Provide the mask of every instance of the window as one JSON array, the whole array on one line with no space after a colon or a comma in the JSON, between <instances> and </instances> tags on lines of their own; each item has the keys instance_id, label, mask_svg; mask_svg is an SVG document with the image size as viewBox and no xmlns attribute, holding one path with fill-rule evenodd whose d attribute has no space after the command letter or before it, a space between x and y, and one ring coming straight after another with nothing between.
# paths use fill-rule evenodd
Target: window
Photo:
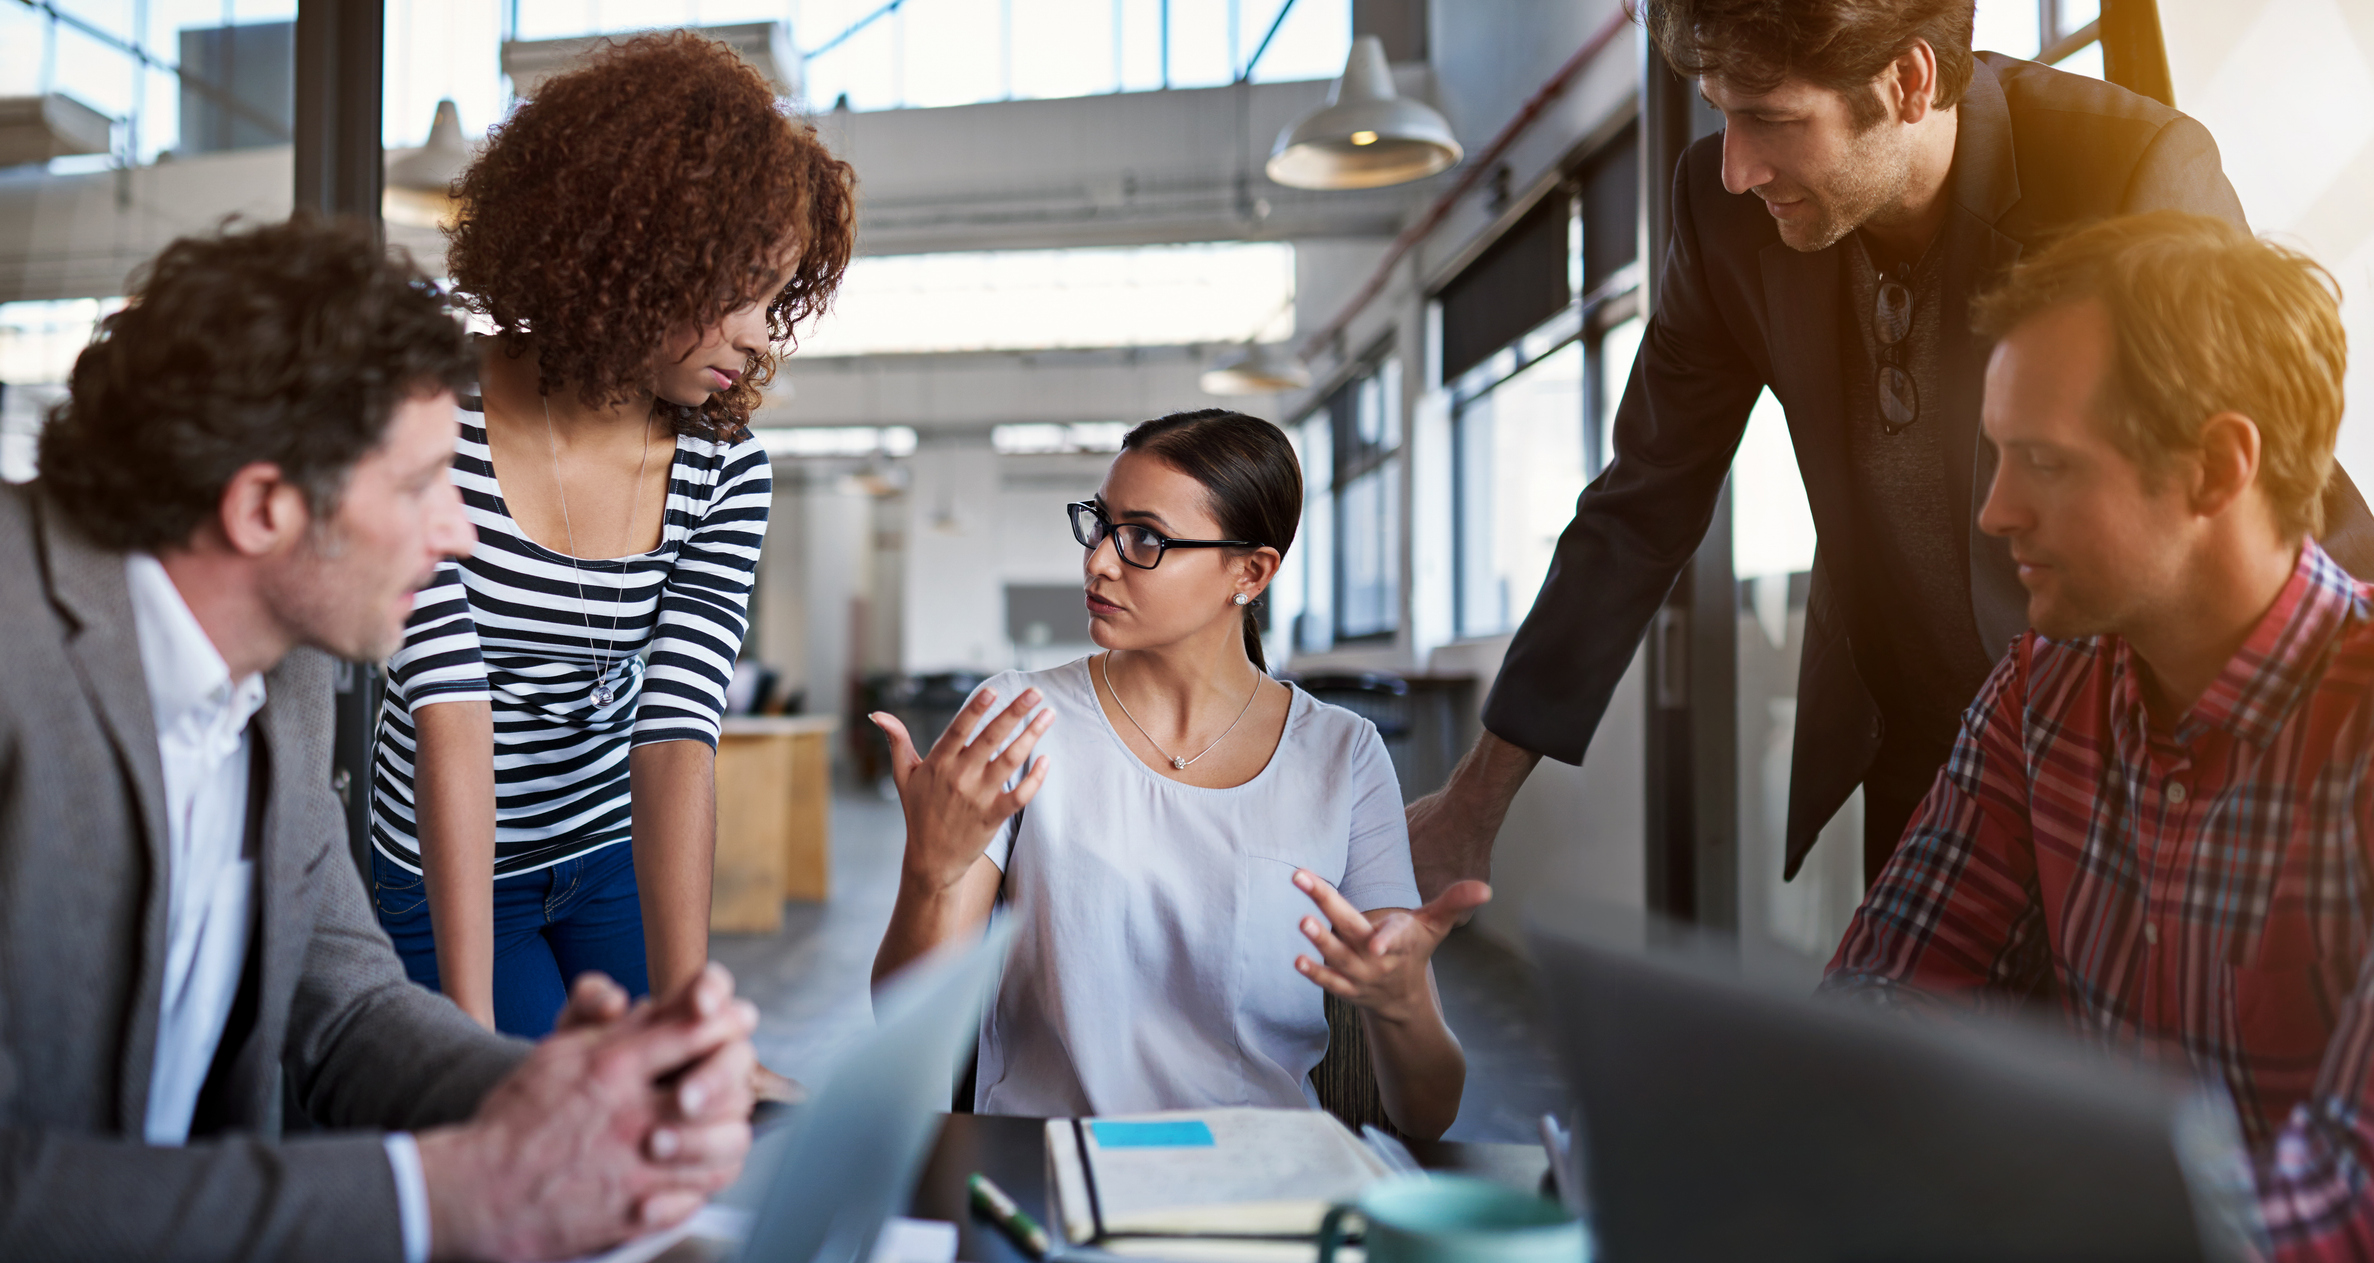
<instances>
[{"instance_id":1,"label":"window","mask_svg":"<svg viewBox=\"0 0 2374 1263\"><path fill-rule=\"evenodd\" d=\"M862 258L852 261L831 310L802 333L799 350L803 359L845 355L1173 345L1285 340L1294 336L1295 247L1283 242L1225 242L1145 246L960 252Z\"/></svg>"},{"instance_id":2,"label":"window","mask_svg":"<svg viewBox=\"0 0 2374 1263\"><path fill-rule=\"evenodd\" d=\"M1335 580L1333 473L1333 418L1331 409L1322 406L1294 428L1303 463L1305 488L1304 517L1297 550L1300 562L1299 608L1294 619L1294 648L1301 652L1325 652L1334 640Z\"/></svg>"},{"instance_id":3,"label":"window","mask_svg":"<svg viewBox=\"0 0 2374 1263\"><path fill-rule=\"evenodd\" d=\"M915 429L906 426L878 427L829 427L797 427L753 428L751 432L772 459L778 459L886 456L901 457L912 455L917 439Z\"/></svg>"},{"instance_id":4,"label":"window","mask_svg":"<svg viewBox=\"0 0 2374 1263\"><path fill-rule=\"evenodd\" d=\"M1584 354L1580 342L1570 342L1458 409L1454 419L1454 517L1461 527L1454 563L1457 636L1489 636L1511 629L1522 619L1545 575L1559 535L1571 517L1584 483L1583 418Z\"/></svg>"},{"instance_id":5,"label":"window","mask_svg":"<svg viewBox=\"0 0 2374 1263\"><path fill-rule=\"evenodd\" d=\"M1118 421L1114 422L1041 423L1016 423L992 426L991 447L1001 455L1028 455L1088 452L1095 453L1114 453L1120 451L1124 438L1137 422Z\"/></svg>"},{"instance_id":6,"label":"window","mask_svg":"<svg viewBox=\"0 0 2374 1263\"><path fill-rule=\"evenodd\" d=\"M1608 431L1640 338L1637 250L1637 132L1628 126L1576 167L1566 188L1523 216L1519 227L1539 266L1556 267L1564 277L1565 302L1529 328L1488 334L1489 350L1476 346L1485 317L1462 318L1451 301L1457 282L1444 290L1444 359L1451 399L1454 634L1465 639L1512 631L1530 609L1584 485L1606 465ZM1455 325L1466 325L1465 355L1452 357ZM1516 247L1497 245L1479 258L1479 268ZM1541 225L1557 225L1554 238Z\"/></svg>"},{"instance_id":7,"label":"window","mask_svg":"<svg viewBox=\"0 0 2374 1263\"><path fill-rule=\"evenodd\" d=\"M1290 429L1303 460L1304 514L1296 550L1302 560L1283 577L1297 588L1280 606L1292 612L1292 645L1296 652L1324 652L1339 641L1391 637L1400 627L1403 497L1401 366L1398 358L1383 356L1366 360L1353 376Z\"/></svg>"},{"instance_id":8,"label":"window","mask_svg":"<svg viewBox=\"0 0 2374 1263\"><path fill-rule=\"evenodd\" d=\"M1386 358L1338 390L1325 407L1332 429L1336 575L1336 638L1346 640L1388 636L1399 628L1401 513L1401 372L1398 358Z\"/></svg>"},{"instance_id":9,"label":"window","mask_svg":"<svg viewBox=\"0 0 2374 1263\"><path fill-rule=\"evenodd\" d=\"M1991 0L1978 6L1973 35L1974 48L2045 62L2063 70L2096 78L2106 78L2100 0Z\"/></svg>"},{"instance_id":10,"label":"window","mask_svg":"<svg viewBox=\"0 0 2374 1263\"><path fill-rule=\"evenodd\" d=\"M519 38L540 39L680 24L788 20L802 53L805 108L822 112L843 101L853 110L947 106L1005 99L1066 97L1119 91L1218 86L1247 75L1255 81L1330 78L1340 73L1351 41L1351 2L1345 0L1070 0L791 0L593 0L518 0L510 8ZM408 51L426 63L446 54L451 41L432 41L424 30L417 53L391 40L391 66ZM414 6L431 9L423 0L400 0L390 5L391 23Z\"/></svg>"}]
</instances>

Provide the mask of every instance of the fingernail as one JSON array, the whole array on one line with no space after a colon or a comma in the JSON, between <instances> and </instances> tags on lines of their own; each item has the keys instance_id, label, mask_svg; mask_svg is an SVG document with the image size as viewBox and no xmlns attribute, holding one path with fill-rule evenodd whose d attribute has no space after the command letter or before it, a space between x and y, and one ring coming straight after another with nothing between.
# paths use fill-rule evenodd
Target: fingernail
<instances>
[{"instance_id":1,"label":"fingernail","mask_svg":"<svg viewBox=\"0 0 2374 1263\"><path fill-rule=\"evenodd\" d=\"M1312 890L1314 880L1310 874L1298 870L1294 875L1293 880L1298 887L1306 892Z\"/></svg>"},{"instance_id":2,"label":"fingernail","mask_svg":"<svg viewBox=\"0 0 2374 1263\"><path fill-rule=\"evenodd\" d=\"M707 1099L707 1090L696 1080L688 1080L680 1086L678 1093L679 1108L688 1116L697 1116Z\"/></svg>"},{"instance_id":3,"label":"fingernail","mask_svg":"<svg viewBox=\"0 0 2374 1263\"><path fill-rule=\"evenodd\" d=\"M700 1194L688 1191L673 1191L655 1195L643 1202L642 1217L648 1226L664 1226L681 1220L696 1211L704 1199Z\"/></svg>"},{"instance_id":4,"label":"fingernail","mask_svg":"<svg viewBox=\"0 0 2374 1263\"><path fill-rule=\"evenodd\" d=\"M681 1141L677 1132L672 1129L660 1128L653 1132L650 1139L649 1146L652 1155L655 1159L663 1161L674 1157L681 1147Z\"/></svg>"}]
</instances>

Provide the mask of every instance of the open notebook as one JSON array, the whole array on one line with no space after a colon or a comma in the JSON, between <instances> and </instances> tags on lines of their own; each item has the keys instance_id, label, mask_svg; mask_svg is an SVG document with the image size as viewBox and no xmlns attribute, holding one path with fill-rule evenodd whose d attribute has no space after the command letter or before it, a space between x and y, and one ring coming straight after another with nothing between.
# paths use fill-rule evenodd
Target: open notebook
<instances>
[{"instance_id":1,"label":"open notebook","mask_svg":"<svg viewBox=\"0 0 2374 1263\"><path fill-rule=\"evenodd\" d=\"M1108 1253L1207 1263L1300 1263L1314 1258L1316 1230L1330 1205L1354 1198L1369 1182L1389 1173L1384 1163L1334 1117L1317 1110L1236 1108L1085 1119L1054 1119L1047 1122L1047 1147L1058 1231L1066 1245L1091 1247Z\"/></svg>"}]
</instances>

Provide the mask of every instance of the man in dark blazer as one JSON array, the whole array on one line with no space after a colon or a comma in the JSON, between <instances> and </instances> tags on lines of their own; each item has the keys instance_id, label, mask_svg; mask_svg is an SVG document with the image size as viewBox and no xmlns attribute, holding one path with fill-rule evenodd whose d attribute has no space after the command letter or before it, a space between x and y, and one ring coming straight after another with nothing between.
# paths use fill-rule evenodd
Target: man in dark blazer
<instances>
[{"instance_id":1,"label":"man in dark blazer","mask_svg":"<svg viewBox=\"0 0 2374 1263\"><path fill-rule=\"evenodd\" d=\"M616 986L582 979L555 1035L535 1047L485 1031L448 1001L412 984L368 909L331 779L331 658L381 657L398 643L413 590L474 536L447 475L457 431L453 390L473 373L461 330L435 287L360 231L301 222L171 244L75 365L70 399L43 431L39 482L0 489L0 1259L395 1259L576 1256L687 1215L737 1171L748 1144L751 1011L716 967L679 996L630 1010ZM330 1131L280 1139L284 1099Z\"/></svg>"},{"instance_id":2,"label":"man in dark blazer","mask_svg":"<svg viewBox=\"0 0 2374 1263\"><path fill-rule=\"evenodd\" d=\"M1541 756L1578 764L1647 624L1704 535L1753 403L1768 386L1784 407L1818 536L1800 675L1784 872L1793 877L1819 831L1859 784L1865 791L1865 877L1882 866L1951 747L1959 714L2025 622L2025 596L2003 542L1978 532L1974 516L1994 469L1977 424L1988 345L1971 332L1967 308L2027 250L2090 220L2169 207L2243 221L2209 133L2176 110L2103 82L1971 48L1971 0L1648 0L1642 17L1659 48L1725 115L1726 131L1691 145L1673 173L1673 228L1655 308L1614 423L1612 464L1583 494L1532 609L1515 635L1483 712L1485 732L1443 790L1408 809L1420 889L1430 897L1459 879L1488 877L1491 844L1510 801ZM2374 522L2350 481L2337 470L2326 503L2326 550L2355 574L2374 577Z\"/></svg>"}]
</instances>

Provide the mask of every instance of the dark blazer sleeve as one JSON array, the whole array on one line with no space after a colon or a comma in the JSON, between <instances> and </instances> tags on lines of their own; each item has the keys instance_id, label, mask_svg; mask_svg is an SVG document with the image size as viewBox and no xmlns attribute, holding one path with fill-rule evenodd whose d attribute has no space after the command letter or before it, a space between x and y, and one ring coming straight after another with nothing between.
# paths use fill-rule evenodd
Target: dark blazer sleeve
<instances>
[{"instance_id":1,"label":"dark blazer sleeve","mask_svg":"<svg viewBox=\"0 0 2374 1263\"><path fill-rule=\"evenodd\" d=\"M2146 148L2130 180L2120 210L2126 214L2171 209L2221 218L2247 228L2241 201L2224 173L2217 145L2205 126L2187 116L2179 116L2161 129Z\"/></svg>"},{"instance_id":2,"label":"dark blazer sleeve","mask_svg":"<svg viewBox=\"0 0 2374 1263\"><path fill-rule=\"evenodd\" d=\"M1646 626L1704 535L1764 376L1738 346L1710 287L1692 208L1691 163L1686 156L1675 172L1675 231L1662 269L1659 296L1614 422L1611 465L1581 495L1575 518L1561 535L1542 588L1511 644L1483 711L1483 726L1506 741L1563 763L1579 763Z\"/></svg>"}]
</instances>

